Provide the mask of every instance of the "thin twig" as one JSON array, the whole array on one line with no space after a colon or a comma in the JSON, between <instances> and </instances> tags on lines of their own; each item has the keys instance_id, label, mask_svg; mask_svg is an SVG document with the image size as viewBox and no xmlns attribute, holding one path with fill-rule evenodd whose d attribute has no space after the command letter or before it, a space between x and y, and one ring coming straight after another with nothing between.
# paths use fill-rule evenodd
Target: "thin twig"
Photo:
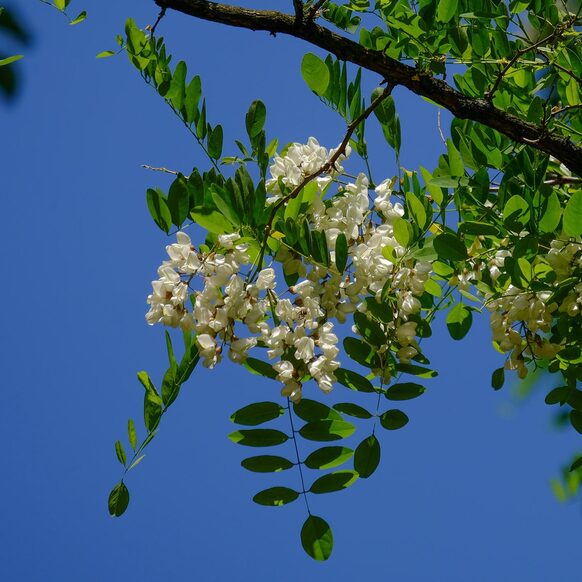
<instances>
[{"instance_id":1,"label":"thin twig","mask_svg":"<svg viewBox=\"0 0 582 582\"><path fill-rule=\"evenodd\" d=\"M523 55L535 49L552 41L563 34L575 22L576 18L573 18L555 27L552 33L534 43L516 51L515 53L503 69L499 72L492 88L486 93L485 97L487 101L491 102L495 93L499 87L503 79L507 73L515 64L518 59Z\"/></svg>"},{"instance_id":2,"label":"thin twig","mask_svg":"<svg viewBox=\"0 0 582 582\"><path fill-rule=\"evenodd\" d=\"M314 20L316 17L318 12L325 3L328 0L318 0L313 6L310 10L308 15L307 20L310 21Z\"/></svg>"},{"instance_id":3,"label":"thin twig","mask_svg":"<svg viewBox=\"0 0 582 582\"><path fill-rule=\"evenodd\" d=\"M149 170L154 171L166 173L174 175L178 175L180 173L179 172L165 168L166 167L154 167L149 165L143 164L142 163L141 167Z\"/></svg>"}]
</instances>

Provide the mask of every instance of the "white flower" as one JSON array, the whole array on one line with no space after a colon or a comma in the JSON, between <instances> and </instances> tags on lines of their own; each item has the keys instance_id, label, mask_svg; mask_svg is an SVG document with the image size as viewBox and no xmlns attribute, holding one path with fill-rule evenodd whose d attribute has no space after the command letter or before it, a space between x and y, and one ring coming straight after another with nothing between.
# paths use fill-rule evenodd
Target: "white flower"
<instances>
[{"instance_id":1,"label":"white flower","mask_svg":"<svg viewBox=\"0 0 582 582\"><path fill-rule=\"evenodd\" d=\"M275 278L275 272L273 268L267 268L260 271L256 283L256 287L261 290L270 289L274 289L276 285Z\"/></svg>"}]
</instances>

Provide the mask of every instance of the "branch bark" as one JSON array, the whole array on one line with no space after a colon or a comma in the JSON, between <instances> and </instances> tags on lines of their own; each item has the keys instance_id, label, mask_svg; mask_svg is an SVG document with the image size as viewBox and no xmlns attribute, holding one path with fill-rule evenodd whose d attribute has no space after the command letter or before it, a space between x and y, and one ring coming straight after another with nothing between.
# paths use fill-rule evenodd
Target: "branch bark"
<instances>
[{"instance_id":1,"label":"branch bark","mask_svg":"<svg viewBox=\"0 0 582 582\"><path fill-rule=\"evenodd\" d=\"M553 156L578 176L582 176L582 149L569 139L538 125L523 120L516 116L496 107L484 99L468 97L452 88L445 82L385 55L380 51L372 51L355 42L311 21L305 21L300 26L294 16L271 10L257 10L200 0L154 0L162 8L169 8L200 19L251 30L290 35L326 50L341 59L375 72L388 82L396 86L401 85L418 95L429 99L445 108L458 118L469 119L495 129L518 143L528 145Z\"/></svg>"}]
</instances>

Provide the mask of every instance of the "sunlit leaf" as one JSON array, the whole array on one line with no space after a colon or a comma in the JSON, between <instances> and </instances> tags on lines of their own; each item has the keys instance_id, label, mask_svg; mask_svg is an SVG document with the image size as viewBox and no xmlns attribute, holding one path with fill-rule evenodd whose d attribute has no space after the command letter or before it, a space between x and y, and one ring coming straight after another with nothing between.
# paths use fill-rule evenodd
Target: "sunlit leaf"
<instances>
[{"instance_id":1,"label":"sunlit leaf","mask_svg":"<svg viewBox=\"0 0 582 582\"><path fill-rule=\"evenodd\" d=\"M333 535L330 527L326 521L319 517L314 515L309 515L304 524L301 531L301 540L302 546L306 553L314 559L320 561L325 561L330 557L333 547Z\"/></svg>"}]
</instances>

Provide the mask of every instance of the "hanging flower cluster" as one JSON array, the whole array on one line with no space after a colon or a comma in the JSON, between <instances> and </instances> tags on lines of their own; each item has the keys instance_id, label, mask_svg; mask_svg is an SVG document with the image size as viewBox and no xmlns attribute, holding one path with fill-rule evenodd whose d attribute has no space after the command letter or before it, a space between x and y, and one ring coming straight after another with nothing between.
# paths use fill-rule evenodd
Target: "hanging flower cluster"
<instances>
[{"instance_id":1,"label":"hanging flower cluster","mask_svg":"<svg viewBox=\"0 0 582 582\"><path fill-rule=\"evenodd\" d=\"M317 177L320 195L316 195L305 212L310 228L324 232L332 263L335 265L337 239L341 236L347 256L345 271L341 273L334 267L325 267L300 255L283 243L274 258L282 264L284 273L297 273L297 282L291 286L278 284L276 270L271 266L254 273L247 244L241 243L239 233L219 235L215 248L205 253L198 251L184 232L178 232L177 242L166 248L169 258L158 269L159 279L153 282L153 292L148 298L149 310L145 319L151 324L160 323L194 332L205 367L212 367L221 360L222 351L227 347L230 359L239 363L244 362L250 349L256 346L265 347L277 378L283 384L282 393L293 401L300 401L303 382L313 377L323 392L329 392L336 381L335 370L340 367L338 341L332 319L342 323L356 311L368 313L368 299L388 298L392 316L374 322L386 338L383 346L377 347L379 353L392 351L400 362L407 363L421 352L416 338L417 322L410 319L421 311L420 298L431 272L431 262L406 259L407 250L394 237L393 222L404 215L402 204L390 202L392 181L386 180L375 189L375 196L370 207L368 178L362 173L354 181L341 186L331 199L323 200L323 192L344 169L336 163L335 171ZM313 137L306 145L292 144L284 157L276 157L270 169L272 178L268 183L269 203L284 197L279 185L295 186L326 164L334 152L321 147ZM391 376L390 366L373 371L387 382ZM196 281L202 281L202 290L196 290Z\"/></svg>"}]
</instances>

